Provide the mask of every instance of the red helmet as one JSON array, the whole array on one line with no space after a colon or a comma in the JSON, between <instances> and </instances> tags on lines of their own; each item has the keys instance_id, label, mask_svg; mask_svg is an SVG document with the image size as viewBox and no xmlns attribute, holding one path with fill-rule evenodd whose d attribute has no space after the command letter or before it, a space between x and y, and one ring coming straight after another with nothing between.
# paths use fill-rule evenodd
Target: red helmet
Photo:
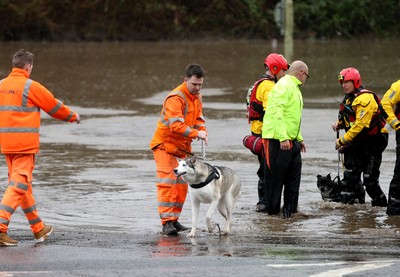
<instances>
[{"instance_id":1,"label":"red helmet","mask_svg":"<svg viewBox=\"0 0 400 277\"><path fill-rule=\"evenodd\" d=\"M268 68L273 75L277 75L280 71L281 69L286 70L290 69L289 68L289 65L286 59L280 54L272 53L266 57L264 62L264 66Z\"/></svg>"},{"instance_id":2,"label":"red helmet","mask_svg":"<svg viewBox=\"0 0 400 277\"><path fill-rule=\"evenodd\" d=\"M339 83L343 83L341 82L346 81L352 80L354 85L355 89L359 88L361 85L361 78L360 74L358 70L354 68L344 68L339 74L338 79Z\"/></svg>"}]
</instances>

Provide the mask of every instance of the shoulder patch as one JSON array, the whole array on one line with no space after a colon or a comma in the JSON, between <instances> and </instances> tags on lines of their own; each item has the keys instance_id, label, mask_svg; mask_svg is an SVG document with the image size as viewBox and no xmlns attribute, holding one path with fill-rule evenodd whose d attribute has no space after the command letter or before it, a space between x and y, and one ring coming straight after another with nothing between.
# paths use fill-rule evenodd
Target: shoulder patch
<instances>
[{"instance_id":1,"label":"shoulder patch","mask_svg":"<svg viewBox=\"0 0 400 277\"><path fill-rule=\"evenodd\" d=\"M392 90L389 96L389 99L393 99L396 93L394 90Z\"/></svg>"},{"instance_id":2,"label":"shoulder patch","mask_svg":"<svg viewBox=\"0 0 400 277\"><path fill-rule=\"evenodd\" d=\"M364 109L361 109L359 116L360 120L365 114L365 113Z\"/></svg>"}]
</instances>

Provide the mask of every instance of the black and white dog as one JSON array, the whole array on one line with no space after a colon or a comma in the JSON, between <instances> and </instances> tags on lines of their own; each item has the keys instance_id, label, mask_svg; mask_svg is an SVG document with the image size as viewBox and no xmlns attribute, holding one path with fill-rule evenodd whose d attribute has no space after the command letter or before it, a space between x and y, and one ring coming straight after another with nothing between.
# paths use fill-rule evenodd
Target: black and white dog
<instances>
[{"instance_id":1,"label":"black and white dog","mask_svg":"<svg viewBox=\"0 0 400 277\"><path fill-rule=\"evenodd\" d=\"M333 181L329 173L327 176L325 176L317 175L317 186L321 194L323 201L328 202L341 202L342 198L341 195L340 186L338 182L339 177L335 177Z\"/></svg>"},{"instance_id":2,"label":"black and white dog","mask_svg":"<svg viewBox=\"0 0 400 277\"><path fill-rule=\"evenodd\" d=\"M354 201L348 202L344 201L344 194L347 192L342 192L339 176L336 176L332 181L330 174L326 176L317 175L317 186L321 194L323 201L328 202L341 202L349 204L354 204ZM354 200L358 200L358 204L365 204L365 190L361 182L357 187L354 196Z\"/></svg>"},{"instance_id":3,"label":"black and white dog","mask_svg":"<svg viewBox=\"0 0 400 277\"><path fill-rule=\"evenodd\" d=\"M226 219L226 224L222 234L227 234L230 232L231 218L232 213L235 203L239 196L241 187L241 183L239 177L232 169L221 166L212 166L209 164L201 161L194 156L179 161L179 165L173 170L176 176L181 177L189 184L189 193L191 198L192 218L192 227L191 232L186 236L191 237L195 237L196 227L198 216L200 203L210 203L210 206L206 215L206 219L208 231L211 233L214 227L211 221L211 217L217 207L222 216Z\"/></svg>"}]
</instances>

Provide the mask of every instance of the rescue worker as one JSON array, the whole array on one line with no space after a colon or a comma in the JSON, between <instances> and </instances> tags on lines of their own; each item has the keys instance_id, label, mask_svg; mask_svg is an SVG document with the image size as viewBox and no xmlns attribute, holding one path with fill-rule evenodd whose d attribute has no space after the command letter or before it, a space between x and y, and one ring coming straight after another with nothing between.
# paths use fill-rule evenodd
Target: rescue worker
<instances>
[{"instance_id":1,"label":"rescue worker","mask_svg":"<svg viewBox=\"0 0 400 277\"><path fill-rule=\"evenodd\" d=\"M21 48L12 56L12 71L6 78L0 81L0 139L1 151L5 156L8 169L8 185L0 204L0 246L16 246L18 242L7 235L8 228L12 214L20 206L28 221L36 242L43 242L53 231L52 227L43 223L38 213L32 191L32 175L35 163L35 156L39 151L40 110L44 111L54 118L69 122L80 122L80 116L53 96L51 92L38 82L29 79L33 68L34 54Z\"/></svg>"},{"instance_id":2,"label":"rescue worker","mask_svg":"<svg viewBox=\"0 0 400 277\"><path fill-rule=\"evenodd\" d=\"M270 216L279 214L283 187L284 187L284 203L282 212L284 218L290 218L292 214L297 212L301 174L302 161L301 160L301 152L306 152L306 147L301 132L301 122L303 103L300 87L305 84L309 72L308 67L303 61L294 61L291 65L286 74L275 85L268 95L268 100L263 121L262 134L266 165L265 168L265 198L267 205L267 212Z\"/></svg>"},{"instance_id":3,"label":"rescue worker","mask_svg":"<svg viewBox=\"0 0 400 277\"><path fill-rule=\"evenodd\" d=\"M386 129L384 128L385 122L378 107L380 100L373 92L365 89L362 85L361 77L359 71L354 68L345 68L339 73L338 80L342 87L345 95L340 106L338 121L332 124L333 130L337 132L341 129L345 129L345 134L340 137L336 140L335 147L339 152L344 153L344 174L341 186L342 202L346 204L354 204L356 193L361 182L370 197L372 206L387 206L387 199L379 184L380 167L382 159L382 154L388 143L388 134ZM363 174L363 183L361 180L361 174Z\"/></svg>"},{"instance_id":4,"label":"rescue worker","mask_svg":"<svg viewBox=\"0 0 400 277\"><path fill-rule=\"evenodd\" d=\"M183 83L174 89L165 99L160 115L155 133L150 143L150 149L153 151L156 164L157 176L158 210L162 225L162 234L171 236L177 235L179 231L187 230L190 228L184 226L178 221L185 201L188 189L188 184L184 182L182 178L177 178L172 170L178 166L178 158L184 158L191 154L191 144L193 139L197 139L204 140L206 145L208 144L207 132L202 111L202 101L200 91L204 81L205 74L203 69L200 65L194 64L189 64L185 70L185 75Z\"/></svg>"},{"instance_id":5,"label":"rescue worker","mask_svg":"<svg viewBox=\"0 0 400 277\"><path fill-rule=\"evenodd\" d=\"M285 58L281 54L273 53L267 56L264 61L264 67L266 70L265 74L260 77L249 89L248 102L248 118L251 125L250 129L252 135L261 138L264 112L268 99L268 94L272 89L277 81L284 76L289 67L289 65ZM256 205L256 212L260 212L267 213L265 200L264 167L265 161L263 151L257 153L253 152L258 157L259 167L257 171L258 181L258 201ZM257 149L250 145L250 149ZM259 141L262 146L262 138Z\"/></svg>"},{"instance_id":6,"label":"rescue worker","mask_svg":"<svg viewBox=\"0 0 400 277\"><path fill-rule=\"evenodd\" d=\"M388 204L386 213L389 215L400 215L400 119L400 79L392 84L390 88L384 95L382 99L380 108L383 116L388 124L396 131L396 159L393 177L390 183L389 189L388 200Z\"/></svg>"}]
</instances>

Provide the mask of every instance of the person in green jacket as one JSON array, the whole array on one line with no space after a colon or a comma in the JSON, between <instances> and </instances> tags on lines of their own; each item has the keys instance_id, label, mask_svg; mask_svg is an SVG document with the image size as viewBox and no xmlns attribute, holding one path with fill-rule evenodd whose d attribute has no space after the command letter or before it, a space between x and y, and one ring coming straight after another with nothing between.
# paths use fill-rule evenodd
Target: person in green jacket
<instances>
[{"instance_id":1,"label":"person in green jacket","mask_svg":"<svg viewBox=\"0 0 400 277\"><path fill-rule=\"evenodd\" d=\"M309 77L309 73L308 66L302 61L294 61L287 72L287 74L278 81L270 93L263 120L262 136L266 162L265 173L265 198L267 205L267 211L269 215L276 215L280 212L281 196L284 187L284 203L282 212L284 218L290 218L292 213L297 213L302 162L301 159L301 152L306 152L306 147L301 132L301 121L303 105L302 95L300 88L306 81Z\"/></svg>"}]
</instances>

